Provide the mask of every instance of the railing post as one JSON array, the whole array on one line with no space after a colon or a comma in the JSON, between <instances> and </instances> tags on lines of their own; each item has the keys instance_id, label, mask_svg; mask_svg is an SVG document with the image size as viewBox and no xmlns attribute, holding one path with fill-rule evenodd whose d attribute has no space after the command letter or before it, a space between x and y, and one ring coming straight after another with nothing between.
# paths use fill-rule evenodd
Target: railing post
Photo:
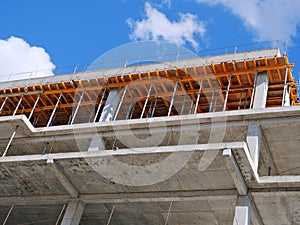
<instances>
[{"instance_id":1,"label":"railing post","mask_svg":"<svg viewBox=\"0 0 300 225\"><path fill-rule=\"evenodd\" d=\"M51 124L56 111L58 106L59 105L62 94L62 92L61 92L58 99L54 109L53 110L49 120L46 127L49 127Z\"/></svg>"}]
</instances>

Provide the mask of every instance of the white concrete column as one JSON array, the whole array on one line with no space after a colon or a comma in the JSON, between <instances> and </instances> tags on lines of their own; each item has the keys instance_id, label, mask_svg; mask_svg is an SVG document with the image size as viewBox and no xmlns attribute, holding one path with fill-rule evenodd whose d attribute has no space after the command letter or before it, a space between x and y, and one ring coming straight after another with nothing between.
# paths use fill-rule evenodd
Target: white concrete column
<instances>
[{"instance_id":1,"label":"white concrete column","mask_svg":"<svg viewBox=\"0 0 300 225\"><path fill-rule=\"evenodd\" d=\"M238 198L237 203L235 210L235 214L234 218L233 225L250 225L251 211L251 200L249 196L247 195L243 196L239 196Z\"/></svg>"},{"instance_id":2,"label":"white concrete column","mask_svg":"<svg viewBox=\"0 0 300 225\"><path fill-rule=\"evenodd\" d=\"M71 200L68 205L62 221L61 224L62 225L79 225L80 223L81 218L84 211L84 203L78 200Z\"/></svg>"},{"instance_id":3,"label":"white concrete column","mask_svg":"<svg viewBox=\"0 0 300 225\"><path fill-rule=\"evenodd\" d=\"M110 121L114 118L115 113L118 106L119 101L119 97L120 89L118 88L114 88L110 90L109 94L102 112L100 117L99 122Z\"/></svg>"},{"instance_id":4,"label":"white concrete column","mask_svg":"<svg viewBox=\"0 0 300 225\"><path fill-rule=\"evenodd\" d=\"M282 106L286 107L284 106L290 106L290 89L287 85L284 89L284 92L283 97L284 95L283 99Z\"/></svg>"},{"instance_id":5,"label":"white concrete column","mask_svg":"<svg viewBox=\"0 0 300 225\"><path fill-rule=\"evenodd\" d=\"M105 150L105 145L103 140L101 136L100 138L100 135L96 133L94 137L92 137L88 150L88 151L92 151Z\"/></svg>"},{"instance_id":6,"label":"white concrete column","mask_svg":"<svg viewBox=\"0 0 300 225\"><path fill-rule=\"evenodd\" d=\"M250 123L248 126L247 142L250 153L252 159L256 170L258 169L259 159L260 154L261 138L261 129L259 123L260 122L252 122L254 123Z\"/></svg>"},{"instance_id":7,"label":"white concrete column","mask_svg":"<svg viewBox=\"0 0 300 225\"><path fill-rule=\"evenodd\" d=\"M254 99L253 108L265 108L266 106L267 96L269 80L267 72L257 73L257 78L256 82L255 93Z\"/></svg>"}]
</instances>

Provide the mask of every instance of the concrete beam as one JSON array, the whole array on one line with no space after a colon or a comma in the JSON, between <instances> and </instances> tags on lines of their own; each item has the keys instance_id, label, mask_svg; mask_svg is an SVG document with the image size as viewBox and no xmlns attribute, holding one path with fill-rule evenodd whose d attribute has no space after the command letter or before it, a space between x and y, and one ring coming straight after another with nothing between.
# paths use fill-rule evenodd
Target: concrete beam
<instances>
[{"instance_id":1,"label":"concrete beam","mask_svg":"<svg viewBox=\"0 0 300 225\"><path fill-rule=\"evenodd\" d=\"M50 195L46 196L30 196L16 197L12 196L8 197L0 197L0 205L13 205L11 204L20 205L32 205L39 204L43 205L43 204L47 205L56 204L66 204L68 203L70 199L70 195Z\"/></svg>"},{"instance_id":2,"label":"concrete beam","mask_svg":"<svg viewBox=\"0 0 300 225\"><path fill-rule=\"evenodd\" d=\"M259 183L262 184L267 184L274 183L279 184L296 183L300 183L300 177L299 175L296 175L292 176L263 176L259 178Z\"/></svg>"},{"instance_id":3,"label":"concrete beam","mask_svg":"<svg viewBox=\"0 0 300 225\"><path fill-rule=\"evenodd\" d=\"M62 220L61 225L79 225L80 223L81 218L84 211L84 203L78 200L71 200L68 205L66 211Z\"/></svg>"},{"instance_id":4,"label":"concrete beam","mask_svg":"<svg viewBox=\"0 0 300 225\"><path fill-rule=\"evenodd\" d=\"M204 151L230 149L241 149L243 152L247 147L245 142L229 142L227 143L215 143L191 145L166 146L139 148L119 149L114 151L110 150L102 151L91 151L79 152L57 153L47 154L43 155L39 154L35 155L8 156L6 157L0 158L0 163L11 162L18 162L39 161L43 161L43 160L47 161L63 159L88 158L101 157L123 155L129 155L144 154L148 153L152 154L159 153L185 152L196 151Z\"/></svg>"},{"instance_id":5,"label":"concrete beam","mask_svg":"<svg viewBox=\"0 0 300 225\"><path fill-rule=\"evenodd\" d=\"M235 184L238 191L239 195L246 195L248 191L247 185L245 182L243 177L241 173L238 165L232 153L232 150L230 149L227 149L223 150L223 155L225 163L226 166Z\"/></svg>"},{"instance_id":6,"label":"concrete beam","mask_svg":"<svg viewBox=\"0 0 300 225\"><path fill-rule=\"evenodd\" d=\"M189 201L193 201L216 200L228 200L234 198L238 194L236 190L218 190L204 191L200 191L194 190L196 191L182 191L150 192L128 193L106 194L95 194L81 195L80 200L86 203L117 203L138 202L166 202Z\"/></svg>"},{"instance_id":7,"label":"concrete beam","mask_svg":"<svg viewBox=\"0 0 300 225\"><path fill-rule=\"evenodd\" d=\"M92 203L115 203L138 202L159 202L182 201L188 201L211 200L227 200L234 198L238 194L236 190L231 189L229 190L219 190L201 191L197 190L193 191L168 191L138 192L116 193L94 194L82 194L77 198L72 198L68 195L35 196L19 197L0 197L0 205L4 205L8 206L13 204L18 205L46 204L65 204L72 200L79 200L87 204Z\"/></svg>"},{"instance_id":8,"label":"concrete beam","mask_svg":"<svg viewBox=\"0 0 300 225\"><path fill-rule=\"evenodd\" d=\"M48 164L50 168L54 173L58 179L64 187L68 192L70 195L70 196L75 198L78 197L79 193L78 192L74 186L69 180L66 176L63 170L59 164L59 163L53 160L53 163L48 163Z\"/></svg>"},{"instance_id":9,"label":"concrete beam","mask_svg":"<svg viewBox=\"0 0 300 225\"><path fill-rule=\"evenodd\" d=\"M237 204L235 209L235 213L233 223L233 225L250 225L251 211L251 200L249 196L247 195L243 196L239 196L237 200Z\"/></svg>"},{"instance_id":10,"label":"concrete beam","mask_svg":"<svg viewBox=\"0 0 300 225\"><path fill-rule=\"evenodd\" d=\"M257 73L257 78L255 90L255 94L254 98L253 109L264 108L266 107L267 96L269 80L267 72Z\"/></svg>"},{"instance_id":11,"label":"concrete beam","mask_svg":"<svg viewBox=\"0 0 300 225\"><path fill-rule=\"evenodd\" d=\"M167 127L171 126L173 130L179 129L183 130L188 129L199 130L199 127L194 124L201 124L201 129L211 129L212 125L215 127L224 127L224 123L226 123L226 127L239 126L248 126L248 120L259 120L261 125L277 124L296 123L300 123L300 106L294 106L292 107L281 107L250 110L241 110L222 112L195 114L179 116L151 118L136 120L130 120L110 121L98 123L90 123L59 126L38 128L34 128L25 115L7 116L0 117L0 129L6 129L7 123L10 126L14 126L18 125L20 129L18 133L17 138L23 137L30 138L29 140L37 138L40 141L48 141L49 137L56 136L57 140L62 140L66 138L74 138L74 130L80 130L80 134L76 134L76 137L81 137L89 136L90 138L95 134L95 129L99 132L103 132L103 135L110 135L114 134L114 129L117 125L119 134L123 130L125 135L128 130L129 121L131 130L137 129L134 132L144 132L143 129L149 129L149 124L151 124L151 132L161 132L161 127L162 123ZM1 139L9 138L8 134L1 135Z\"/></svg>"}]
</instances>

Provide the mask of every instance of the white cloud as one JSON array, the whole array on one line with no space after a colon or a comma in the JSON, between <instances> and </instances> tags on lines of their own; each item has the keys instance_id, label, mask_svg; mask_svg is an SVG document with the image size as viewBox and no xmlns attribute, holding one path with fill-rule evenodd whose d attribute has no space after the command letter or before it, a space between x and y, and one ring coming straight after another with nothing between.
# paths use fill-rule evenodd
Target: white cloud
<instances>
[{"instance_id":1,"label":"white cloud","mask_svg":"<svg viewBox=\"0 0 300 225\"><path fill-rule=\"evenodd\" d=\"M205 34L206 30L204 23L198 20L197 16L189 13L185 14L180 14L179 13L180 17L179 21L170 21L167 16L153 7L149 3L145 3L146 18L139 21L135 21L130 18L127 21L128 24L133 30L130 36L131 40L162 40L180 45L183 45L188 42L196 49L199 47L199 43L196 40L196 36L202 36Z\"/></svg>"},{"instance_id":2,"label":"white cloud","mask_svg":"<svg viewBox=\"0 0 300 225\"><path fill-rule=\"evenodd\" d=\"M254 32L256 36L259 41L266 41L278 39L279 40L287 40L297 35L297 28L300 24L300 0L288 0L290 1L282 0L246 0L242 1L238 0L195 0L199 3L206 3L211 5L222 4L225 8L230 10L233 14L237 15L250 30Z\"/></svg>"},{"instance_id":3,"label":"white cloud","mask_svg":"<svg viewBox=\"0 0 300 225\"><path fill-rule=\"evenodd\" d=\"M31 46L24 40L20 38L15 37L11 37L6 40L0 40L0 81L3 81L29 78L46 76L53 75L53 70L56 66L51 62L50 57L46 51L42 47Z\"/></svg>"}]
</instances>

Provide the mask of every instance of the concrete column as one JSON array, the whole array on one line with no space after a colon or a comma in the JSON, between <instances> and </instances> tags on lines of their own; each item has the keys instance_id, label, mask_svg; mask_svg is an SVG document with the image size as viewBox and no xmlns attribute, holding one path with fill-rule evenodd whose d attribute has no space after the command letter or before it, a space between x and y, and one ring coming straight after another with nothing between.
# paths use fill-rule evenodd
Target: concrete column
<instances>
[{"instance_id":1,"label":"concrete column","mask_svg":"<svg viewBox=\"0 0 300 225\"><path fill-rule=\"evenodd\" d=\"M62 221L61 224L62 225L79 225L80 223L81 218L84 211L84 203L80 202L82 201L75 200L71 200L68 205Z\"/></svg>"},{"instance_id":2,"label":"concrete column","mask_svg":"<svg viewBox=\"0 0 300 225\"><path fill-rule=\"evenodd\" d=\"M239 196L237 202L237 204L235 210L235 214L234 218L233 225L250 225L251 211L251 200L249 196L247 195L245 196Z\"/></svg>"},{"instance_id":3,"label":"concrete column","mask_svg":"<svg viewBox=\"0 0 300 225\"><path fill-rule=\"evenodd\" d=\"M248 127L247 142L250 153L252 159L256 170L258 169L259 159L260 154L261 138L261 130L260 126L258 122L252 122L254 123L250 123Z\"/></svg>"},{"instance_id":4,"label":"concrete column","mask_svg":"<svg viewBox=\"0 0 300 225\"><path fill-rule=\"evenodd\" d=\"M253 108L265 108L266 106L267 97L269 78L268 79L268 74L267 72L257 73L257 78L255 90L255 94L254 99Z\"/></svg>"},{"instance_id":5,"label":"concrete column","mask_svg":"<svg viewBox=\"0 0 300 225\"><path fill-rule=\"evenodd\" d=\"M283 99L284 97L283 101L282 106L290 106L290 89L287 85L284 89L284 93L283 97L284 95Z\"/></svg>"},{"instance_id":6,"label":"concrete column","mask_svg":"<svg viewBox=\"0 0 300 225\"><path fill-rule=\"evenodd\" d=\"M99 122L110 121L114 118L115 113L118 106L119 101L119 97L120 89L118 88L114 88L110 90L109 94L107 99L102 113L100 117Z\"/></svg>"},{"instance_id":7,"label":"concrete column","mask_svg":"<svg viewBox=\"0 0 300 225\"><path fill-rule=\"evenodd\" d=\"M105 150L105 145L103 140L102 137L101 137L97 134L93 137L92 137L88 150L88 151L92 151Z\"/></svg>"}]
</instances>

